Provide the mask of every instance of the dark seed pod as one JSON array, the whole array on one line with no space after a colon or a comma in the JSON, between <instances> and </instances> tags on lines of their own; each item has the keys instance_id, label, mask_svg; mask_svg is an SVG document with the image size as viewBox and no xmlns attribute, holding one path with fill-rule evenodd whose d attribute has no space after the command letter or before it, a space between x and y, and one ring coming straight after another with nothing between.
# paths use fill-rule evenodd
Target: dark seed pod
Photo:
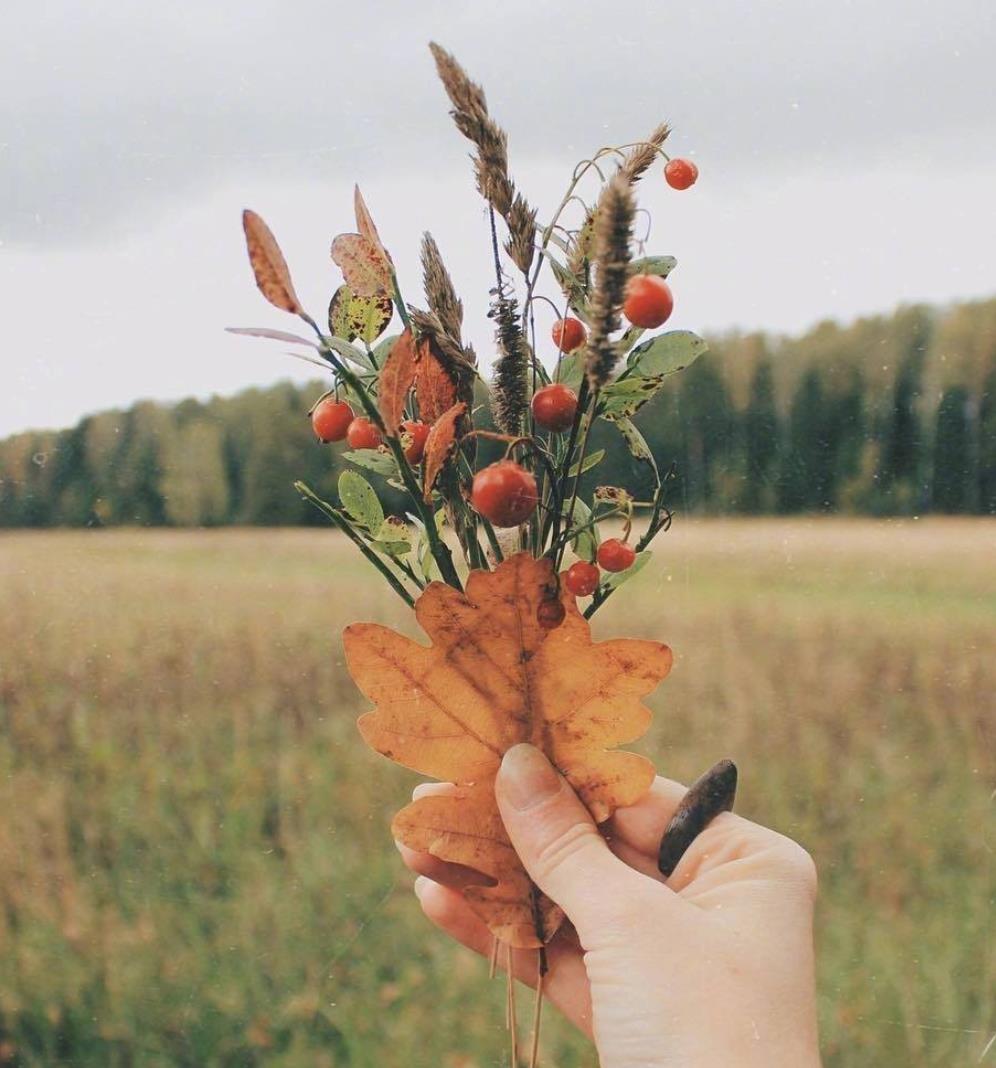
<instances>
[{"instance_id":1,"label":"dark seed pod","mask_svg":"<svg viewBox=\"0 0 996 1068\"><path fill-rule=\"evenodd\" d=\"M736 794L738 774L735 763L727 759L720 761L693 783L680 803L665 831L659 847L658 868L665 877L670 876L693 841L719 813L732 810Z\"/></svg>"}]
</instances>

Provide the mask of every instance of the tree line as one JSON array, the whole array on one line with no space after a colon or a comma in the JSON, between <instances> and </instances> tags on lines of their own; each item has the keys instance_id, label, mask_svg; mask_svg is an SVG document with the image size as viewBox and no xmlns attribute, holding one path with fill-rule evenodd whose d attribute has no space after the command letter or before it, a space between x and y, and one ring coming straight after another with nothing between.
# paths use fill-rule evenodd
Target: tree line
<instances>
[{"instance_id":1,"label":"tree line","mask_svg":"<svg viewBox=\"0 0 996 1068\"><path fill-rule=\"evenodd\" d=\"M710 338L710 352L672 380L636 420L656 455L672 466L671 500L676 511L713 514L832 513L895 515L934 513L996 514L996 298L939 309L916 305L842 326L828 321L795 338L736 333ZM318 382L300 387L286 383L206 401L188 400L170 406L147 402L86 417L69 430L25 432L0 442L0 527L135 525L191 526L319 524L325 522L292 488L298 478L331 500L343 466L342 448L316 445L306 413L325 385ZM598 427L591 447L607 451L604 460L587 476L593 483L624 486L639 496L648 491L645 475L610 426ZM382 484L387 507L401 502Z\"/></svg>"}]
</instances>

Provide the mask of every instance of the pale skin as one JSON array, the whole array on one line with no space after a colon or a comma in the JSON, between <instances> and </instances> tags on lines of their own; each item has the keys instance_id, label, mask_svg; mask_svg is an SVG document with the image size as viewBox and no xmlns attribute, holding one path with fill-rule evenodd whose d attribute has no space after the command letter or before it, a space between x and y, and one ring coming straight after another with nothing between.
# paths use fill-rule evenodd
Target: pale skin
<instances>
[{"instance_id":1,"label":"pale skin","mask_svg":"<svg viewBox=\"0 0 996 1068\"><path fill-rule=\"evenodd\" d=\"M731 813L722 814L696 839L666 882L657 871L657 852L663 830L686 790L683 785L658 777L648 796L597 829L581 802L538 750L522 745L508 751L496 781L496 796L508 834L535 883L562 906L571 921L551 941L544 996L596 1044L602 1068L754 1068L818 1068L812 927L817 875L811 857L792 840ZM426 917L456 940L485 957L491 954L493 937L456 888L476 880L472 872L399 846L406 865L419 876L414 888ZM537 951L515 952L512 967L523 984L536 985ZM416 796L451 789L444 784L417 787Z\"/></svg>"}]
</instances>

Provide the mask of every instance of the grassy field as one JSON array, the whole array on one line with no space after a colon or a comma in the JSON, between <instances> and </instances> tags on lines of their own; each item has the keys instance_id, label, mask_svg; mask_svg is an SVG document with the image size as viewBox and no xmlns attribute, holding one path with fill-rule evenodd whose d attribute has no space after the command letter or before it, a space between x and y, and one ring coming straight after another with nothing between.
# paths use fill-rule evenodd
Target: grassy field
<instances>
[{"instance_id":1,"label":"grassy field","mask_svg":"<svg viewBox=\"0 0 996 1068\"><path fill-rule=\"evenodd\" d=\"M338 631L355 617L409 624L383 587L331 532L210 532L13 533L0 539L0 1066L486 1066L504 1064L503 990L486 980L486 967L426 927L391 843L386 824L416 779L364 749L353 723L364 706L344 669ZM996 1065L996 943L996 709L996 525L981 522L681 521L661 541L655 565L617 595L595 621L596 635L654 635L675 647L677 668L654 697L655 726L640 747L669 775L687 780L722 756L741 766L740 811L800 839L815 856L821 875L819 942L822 1037L827 1066ZM544 1039L545 1066L594 1065L594 1056L551 1015Z\"/></svg>"}]
</instances>

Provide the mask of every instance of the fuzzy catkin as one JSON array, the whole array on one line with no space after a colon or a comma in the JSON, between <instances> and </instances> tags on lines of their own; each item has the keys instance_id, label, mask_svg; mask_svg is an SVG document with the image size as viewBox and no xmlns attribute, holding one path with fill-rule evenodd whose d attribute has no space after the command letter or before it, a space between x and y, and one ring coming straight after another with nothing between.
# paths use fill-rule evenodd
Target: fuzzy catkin
<instances>
[{"instance_id":1,"label":"fuzzy catkin","mask_svg":"<svg viewBox=\"0 0 996 1068\"><path fill-rule=\"evenodd\" d=\"M591 388L597 390L608 381L616 364L618 353L611 336L621 325L620 310L624 301L629 272L630 246L635 205L628 181L621 175L616 175L604 188L597 205L594 226L594 262L596 273L594 290L590 303L591 320L586 359L586 371Z\"/></svg>"},{"instance_id":2,"label":"fuzzy catkin","mask_svg":"<svg viewBox=\"0 0 996 1068\"><path fill-rule=\"evenodd\" d=\"M522 433L528 408L528 383L529 349L521 330L517 301L500 294L495 301L493 313L497 325L496 340L499 355L494 368L495 372L492 390L492 406L495 423L504 434L518 435Z\"/></svg>"}]
</instances>

